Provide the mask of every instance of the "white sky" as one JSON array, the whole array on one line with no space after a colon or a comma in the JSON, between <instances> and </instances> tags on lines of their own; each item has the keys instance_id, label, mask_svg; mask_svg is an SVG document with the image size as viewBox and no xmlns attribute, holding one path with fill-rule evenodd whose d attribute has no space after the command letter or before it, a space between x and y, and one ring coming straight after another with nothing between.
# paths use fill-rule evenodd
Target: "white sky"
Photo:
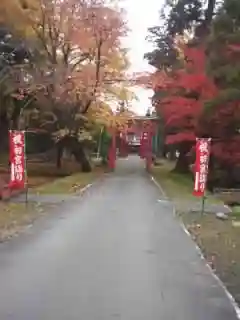
<instances>
[{"instance_id":1,"label":"white sky","mask_svg":"<svg viewBox=\"0 0 240 320\"><path fill-rule=\"evenodd\" d=\"M130 72L138 72L151 71L152 69L148 64L146 60L143 59L144 53L151 51L152 47L145 39L147 35L147 29L152 26L159 24L159 12L161 8L163 0L124 0L123 5L127 12L128 25L131 30L128 36L124 41L124 46L130 49L129 58L131 63L131 67ZM150 99L153 93L151 90L145 90L141 88L137 88L134 90L137 95L139 99L139 101L133 103L133 110L140 114L145 114L147 110L151 105Z\"/></svg>"}]
</instances>

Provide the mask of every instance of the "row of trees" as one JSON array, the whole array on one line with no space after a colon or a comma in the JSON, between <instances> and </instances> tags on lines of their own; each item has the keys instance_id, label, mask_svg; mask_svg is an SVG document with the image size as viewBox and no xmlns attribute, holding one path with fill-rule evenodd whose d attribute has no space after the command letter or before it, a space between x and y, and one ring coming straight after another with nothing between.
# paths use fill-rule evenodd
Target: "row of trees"
<instances>
[{"instance_id":1,"label":"row of trees","mask_svg":"<svg viewBox=\"0 0 240 320\"><path fill-rule=\"evenodd\" d=\"M149 28L149 39L155 45L155 49L145 55L151 65L155 67L156 71L151 77L151 84L154 90L153 104L162 120L166 145L178 149L180 153L176 167L178 171L185 172L189 171L189 164L194 162L194 146L196 137L212 137L212 149L210 166L209 186L233 187L240 183L240 53L240 0L224 0L220 1L210 0L206 2L201 0L180 0L178 1L167 1L161 14L162 25Z\"/></svg>"},{"instance_id":2,"label":"row of trees","mask_svg":"<svg viewBox=\"0 0 240 320\"><path fill-rule=\"evenodd\" d=\"M81 142L83 138L99 129L99 127L112 121L112 112L107 102L114 100L126 100L135 98L131 91L122 85L125 80L125 72L129 65L127 57L127 51L121 46L121 39L128 31L123 10L119 8L117 1L99 0L1 0L0 5L0 132L2 138L1 147L4 148L4 136L7 141L7 129L32 129L46 130L55 136L58 150L57 164L60 166L63 149L67 147L71 149L86 171L90 170Z\"/></svg>"}]
</instances>

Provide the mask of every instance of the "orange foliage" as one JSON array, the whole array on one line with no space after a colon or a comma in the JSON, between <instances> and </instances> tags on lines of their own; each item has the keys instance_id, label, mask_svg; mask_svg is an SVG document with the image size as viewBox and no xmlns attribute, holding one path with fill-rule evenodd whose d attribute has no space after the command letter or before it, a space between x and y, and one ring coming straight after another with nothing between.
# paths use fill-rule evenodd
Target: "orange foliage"
<instances>
[{"instance_id":1,"label":"orange foliage","mask_svg":"<svg viewBox=\"0 0 240 320\"><path fill-rule=\"evenodd\" d=\"M86 101L81 111L86 111L92 101L104 90L106 83L110 81L114 82L116 77L119 76L119 70L113 68L112 64L113 56L120 56L121 44L120 39L126 34L127 30L123 12L119 9L108 6L104 0L73 0L57 1L42 0L35 3L38 4L28 17L28 26L32 28L34 37L39 41L41 48L41 53L45 58L42 65L37 64L30 81L22 84L31 87L32 91L42 91L47 96L51 95L52 99L70 102Z\"/></svg>"}]
</instances>

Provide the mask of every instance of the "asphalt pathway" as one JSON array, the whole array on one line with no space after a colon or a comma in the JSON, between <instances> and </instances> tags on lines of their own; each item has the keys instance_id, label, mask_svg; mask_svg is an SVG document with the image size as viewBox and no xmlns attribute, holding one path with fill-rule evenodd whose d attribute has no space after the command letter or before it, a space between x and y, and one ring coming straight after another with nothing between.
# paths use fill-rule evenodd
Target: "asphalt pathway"
<instances>
[{"instance_id":1,"label":"asphalt pathway","mask_svg":"<svg viewBox=\"0 0 240 320\"><path fill-rule=\"evenodd\" d=\"M171 205L164 201L160 201L159 191L146 174L139 159L133 157L128 160L120 160L117 171L103 181L90 188L79 200L64 203L58 213L44 221L38 222L24 234L6 243L0 244L0 320L169 320L233 320L237 319L233 308L224 291L200 258L192 241L186 235L173 215Z\"/></svg>"}]
</instances>

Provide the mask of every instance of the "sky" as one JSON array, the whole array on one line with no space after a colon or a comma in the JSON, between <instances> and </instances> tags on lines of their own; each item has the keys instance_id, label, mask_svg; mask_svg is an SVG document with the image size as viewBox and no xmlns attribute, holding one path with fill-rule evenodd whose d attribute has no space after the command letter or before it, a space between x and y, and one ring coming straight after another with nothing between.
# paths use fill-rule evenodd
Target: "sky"
<instances>
[{"instance_id":1,"label":"sky","mask_svg":"<svg viewBox=\"0 0 240 320\"><path fill-rule=\"evenodd\" d=\"M153 69L148 65L147 61L143 59L144 53L151 51L152 47L145 38L146 38L147 34L147 29L152 26L159 24L159 13L162 4L162 0L149 0L145 1L137 0L124 0L123 5L127 13L128 26L130 29L129 35L124 40L124 46L130 49L129 53L129 57L131 66L130 72L137 72L152 71ZM138 97L139 101L133 103L133 111L139 114L145 114L148 108L151 107L151 97L153 93L151 90L145 90L141 88L135 88L134 91Z\"/></svg>"}]
</instances>

